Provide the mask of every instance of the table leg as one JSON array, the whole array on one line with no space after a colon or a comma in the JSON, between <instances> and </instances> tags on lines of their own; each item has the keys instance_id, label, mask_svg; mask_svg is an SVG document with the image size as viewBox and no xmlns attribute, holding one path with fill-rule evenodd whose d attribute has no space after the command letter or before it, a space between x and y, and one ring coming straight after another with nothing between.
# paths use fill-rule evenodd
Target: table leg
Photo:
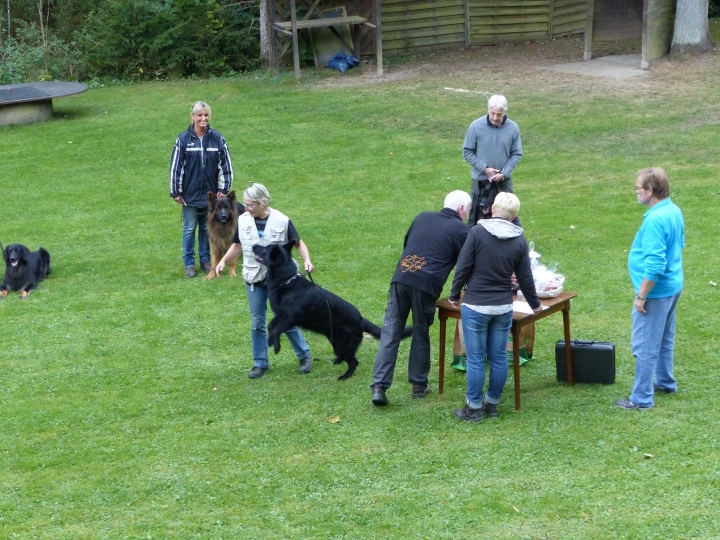
<instances>
[{"instance_id":1,"label":"table leg","mask_svg":"<svg viewBox=\"0 0 720 540\"><path fill-rule=\"evenodd\" d=\"M574 376L573 372L570 330L570 321L569 316L570 304L568 300L565 305L566 306L562 311L563 315L563 319L566 359L566 369L569 386L574 384Z\"/></svg>"},{"instance_id":2,"label":"table leg","mask_svg":"<svg viewBox=\"0 0 720 540\"><path fill-rule=\"evenodd\" d=\"M439 371L438 390L439 394L443 394L444 384L444 373L446 338L446 327L447 317L443 318L439 316L440 322L439 340L440 342L439 367Z\"/></svg>"},{"instance_id":3,"label":"table leg","mask_svg":"<svg viewBox=\"0 0 720 540\"><path fill-rule=\"evenodd\" d=\"M515 410L516 412L520 410L520 363L519 358L521 333L520 328L513 324L511 328L513 345L513 360L514 380L515 402Z\"/></svg>"}]
</instances>

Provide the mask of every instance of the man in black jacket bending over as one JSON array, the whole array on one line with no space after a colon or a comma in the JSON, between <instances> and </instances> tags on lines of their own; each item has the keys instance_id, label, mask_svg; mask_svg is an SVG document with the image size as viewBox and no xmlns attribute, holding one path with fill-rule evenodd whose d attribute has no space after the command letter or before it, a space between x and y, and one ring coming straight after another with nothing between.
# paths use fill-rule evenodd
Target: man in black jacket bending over
<instances>
[{"instance_id":1,"label":"man in black jacket bending over","mask_svg":"<svg viewBox=\"0 0 720 540\"><path fill-rule=\"evenodd\" d=\"M467 218L472 198L465 192L457 190L446 195L443 209L438 212L423 212L416 217L406 233L403 252L392 278L379 348L374 365L372 389L372 403L379 406L388 405L386 391L392 383L399 345L408 316L412 312L413 332L408 365L408 378L413 387L412 398L423 398L429 393L428 376L430 369L430 347L429 328L434 321L436 304L447 278L455 265L470 228L464 222Z\"/></svg>"}]
</instances>

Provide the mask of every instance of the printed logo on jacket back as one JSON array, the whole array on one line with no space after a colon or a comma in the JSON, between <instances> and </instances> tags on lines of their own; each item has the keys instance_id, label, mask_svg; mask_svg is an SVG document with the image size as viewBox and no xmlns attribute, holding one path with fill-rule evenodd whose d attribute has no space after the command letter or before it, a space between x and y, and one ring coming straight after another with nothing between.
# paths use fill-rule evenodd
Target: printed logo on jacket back
<instances>
[{"instance_id":1,"label":"printed logo on jacket back","mask_svg":"<svg viewBox=\"0 0 720 540\"><path fill-rule=\"evenodd\" d=\"M402 259L400 263L402 273L407 271L414 272L419 270L426 265L426 261L425 257L421 257L417 255L409 255Z\"/></svg>"}]
</instances>

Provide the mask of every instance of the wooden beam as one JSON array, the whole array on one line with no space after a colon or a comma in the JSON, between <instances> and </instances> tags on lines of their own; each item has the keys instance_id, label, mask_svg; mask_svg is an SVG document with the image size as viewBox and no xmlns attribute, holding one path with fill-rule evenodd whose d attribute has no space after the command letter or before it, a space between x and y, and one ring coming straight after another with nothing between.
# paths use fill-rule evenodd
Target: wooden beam
<instances>
[{"instance_id":1,"label":"wooden beam","mask_svg":"<svg viewBox=\"0 0 720 540\"><path fill-rule=\"evenodd\" d=\"M373 0L373 5L375 19L376 57L376 63L377 75L378 77L383 75L382 37L381 14L381 0Z\"/></svg>"},{"instance_id":2,"label":"wooden beam","mask_svg":"<svg viewBox=\"0 0 720 540\"><path fill-rule=\"evenodd\" d=\"M583 59L585 61L591 60L592 56L592 45L594 10L594 0L587 0L586 20L585 31L585 45Z\"/></svg>"}]
</instances>

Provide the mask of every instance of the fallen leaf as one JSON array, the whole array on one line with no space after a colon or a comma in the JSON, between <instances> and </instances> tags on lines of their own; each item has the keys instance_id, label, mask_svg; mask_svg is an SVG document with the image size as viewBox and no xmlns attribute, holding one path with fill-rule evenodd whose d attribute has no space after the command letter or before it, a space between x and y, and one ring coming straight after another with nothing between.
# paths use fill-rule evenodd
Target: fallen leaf
<instances>
[{"instance_id":1,"label":"fallen leaf","mask_svg":"<svg viewBox=\"0 0 720 540\"><path fill-rule=\"evenodd\" d=\"M217 391L217 389L215 386L212 391L215 392Z\"/></svg>"},{"instance_id":2,"label":"fallen leaf","mask_svg":"<svg viewBox=\"0 0 720 540\"><path fill-rule=\"evenodd\" d=\"M571 224L570 229L575 229L575 227L576 226L572 225Z\"/></svg>"},{"instance_id":3,"label":"fallen leaf","mask_svg":"<svg viewBox=\"0 0 720 540\"><path fill-rule=\"evenodd\" d=\"M332 416L331 415L328 419L329 422L334 424L340 422L340 417L336 415Z\"/></svg>"},{"instance_id":4,"label":"fallen leaf","mask_svg":"<svg viewBox=\"0 0 720 540\"><path fill-rule=\"evenodd\" d=\"M518 508L514 506L511 507L515 510L513 511L515 511L519 513L520 513L520 512Z\"/></svg>"},{"instance_id":5,"label":"fallen leaf","mask_svg":"<svg viewBox=\"0 0 720 540\"><path fill-rule=\"evenodd\" d=\"M710 281L709 284L714 287L718 286L717 285L717 283L712 281Z\"/></svg>"},{"instance_id":6,"label":"fallen leaf","mask_svg":"<svg viewBox=\"0 0 720 540\"><path fill-rule=\"evenodd\" d=\"M647 459L651 459L655 457L654 456L653 454L645 453L643 457Z\"/></svg>"}]
</instances>

